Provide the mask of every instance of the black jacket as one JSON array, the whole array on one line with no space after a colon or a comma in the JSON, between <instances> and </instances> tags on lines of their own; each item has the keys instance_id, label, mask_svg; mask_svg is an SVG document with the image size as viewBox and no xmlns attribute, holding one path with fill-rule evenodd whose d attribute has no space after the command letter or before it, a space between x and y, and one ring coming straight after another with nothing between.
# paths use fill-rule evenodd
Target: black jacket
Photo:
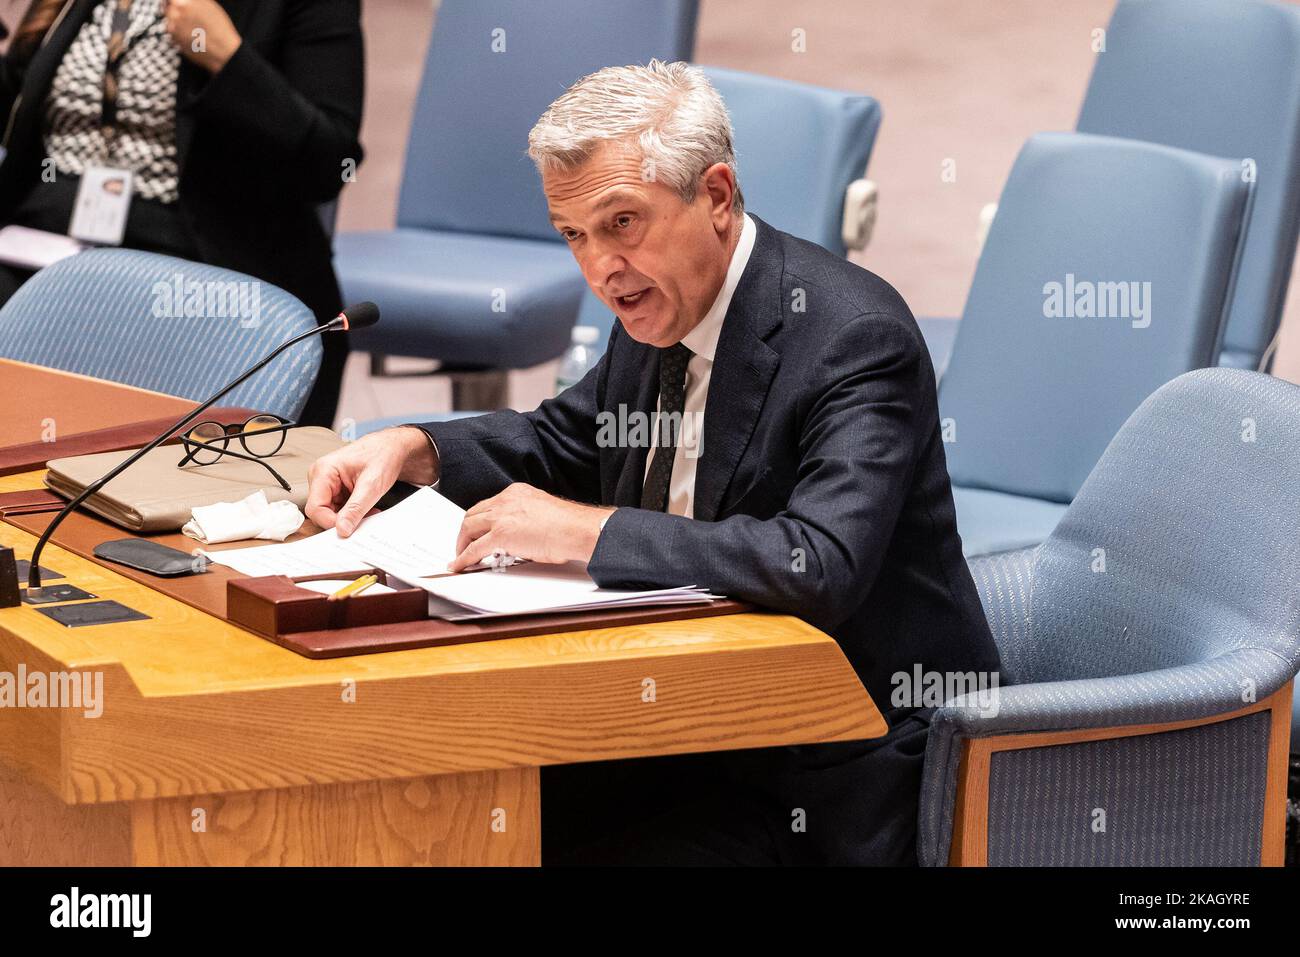
<instances>
[{"instance_id":1,"label":"black jacket","mask_svg":"<svg viewBox=\"0 0 1300 957\"><path fill-rule=\"evenodd\" d=\"M665 586L691 584L801 617L834 636L892 727L901 726L915 708L891 706L895 673L997 671L1000 662L962 551L941 435L933 368L917 325L900 295L874 274L757 220L757 240L725 318L713 365L695 486L695 519L638 509L647 448L599 447L596 416L623 408L653 415L658 391L657 350L632 339L616 324L602 361L579 383L531 413L501 412L482 417L423 425L441 453L441 492L466 507L518 480L571 499L619 506L601 534L588 570L599 585ZM881 758L889 741L744 752L730 760L733 770L770 795L776 806L806 809L809 839L788 860L878 863L901 860L915 825L916 783L883 780L893 774L919 775L919 754Z\"/></svg>"},{"instance_id":2,"label":"black jacket","mask_svg":"<svg viewBox=\"0 0 1300 957\"><path fill-rule=\"evenodd\" d=\"M340 292L332 267L330 242L316 208L336 198L344 182L345 162L359 164L363 153L358 140L363 100L363 52L359 0L220 0L243 39L239 50L215 77L183 58L178 85L176 134L180 171L179 208L205 262L247 273L288 290L309 306L318 317L333 317L341 307ZM0 168L0 223L4 223L39 179L44 152L41 118L47 94L64 54L99 0L71 0L68 11L24 70L0 57L0 122L8 122L7 154Z\"/></svg>"}]
</instances>

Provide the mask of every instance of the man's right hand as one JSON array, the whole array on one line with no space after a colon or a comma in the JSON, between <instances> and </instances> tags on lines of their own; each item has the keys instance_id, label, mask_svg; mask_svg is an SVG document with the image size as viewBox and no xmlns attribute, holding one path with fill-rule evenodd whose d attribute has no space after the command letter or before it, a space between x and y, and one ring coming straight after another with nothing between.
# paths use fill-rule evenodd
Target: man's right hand
<instances>
[{"instance_id":1,"label":"man's right hand","mask_svg":"<svg viewBox=\"0 0 1300 957\"><path fill-rule=\"evenodd\" d=\"M432 442L423 430L413 427L401 426L366 435L319 459L312 465L308 473L309 487L305 511L307 517L323 529L335 528L341 537L348 537L384 494L399 480L419 485L433 484L438 478L438 461Z\"/></svg>"}]
</instances>

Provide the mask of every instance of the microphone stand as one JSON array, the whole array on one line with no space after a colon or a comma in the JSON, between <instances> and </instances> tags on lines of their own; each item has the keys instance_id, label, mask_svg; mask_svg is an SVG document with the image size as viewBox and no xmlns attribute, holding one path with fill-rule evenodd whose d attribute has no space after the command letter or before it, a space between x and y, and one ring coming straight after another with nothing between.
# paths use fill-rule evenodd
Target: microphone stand
<instances>
[{"instance_id":1,"label":"microphone stand","mask_svg":"<svg viewBox=\"0 0 1300 957\"><path fill-rule=\"evenodd\" d=\"M163 433L120 463L106 474L89 485L60 511L40 536L31 556L28 580L28 599L40 598L42 589L39 562L41 552L53 533L65 518L83 502L148 453L182 430L225 395L256 373L287 349L308 338L328 332L348 329L348 321L344 313L327 322L284 342L256 364L219 390Z\"/></svg>"}]
</instances>

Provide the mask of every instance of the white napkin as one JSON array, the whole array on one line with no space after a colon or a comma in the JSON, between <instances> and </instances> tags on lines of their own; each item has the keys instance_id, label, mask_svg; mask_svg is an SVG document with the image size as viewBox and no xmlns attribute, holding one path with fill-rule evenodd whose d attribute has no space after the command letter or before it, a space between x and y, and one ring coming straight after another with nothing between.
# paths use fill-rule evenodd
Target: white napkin
<instances>
[{"instance_id":1,"label":"white napkin","mask_svg":"<svg viewBox=\"0 0 1300 957\"><path fill-rule=\"evenodd\" d=\"M268 502L264 491L260 490L237 502L218 503L192 508L192 519L181 528L183 534L206 544L212 544L250 539L282 541L299 529L305 520L303 513L291 500Z\"/></svg>"}]
</instances>

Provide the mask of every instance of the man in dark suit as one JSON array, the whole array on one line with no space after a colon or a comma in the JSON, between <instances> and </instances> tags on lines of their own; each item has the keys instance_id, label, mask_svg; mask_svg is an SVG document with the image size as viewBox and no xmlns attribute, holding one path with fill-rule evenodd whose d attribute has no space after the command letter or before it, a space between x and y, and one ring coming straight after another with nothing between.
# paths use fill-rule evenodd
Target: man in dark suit
<instances>
[{"instance_id":1,"label":"man in dark suit","mask_svg":"<svg viewBox=\"0 0 1300 957\"><path fill-rule=\"evenodd\" d=\"M892 728L882 740L543 769L545 861L665 863L914 863L917 801L928 714L920 701L898 693L898 675L996 673L998 658L961 550L940 431L933 370L916 323L896 291L868 271L746 215L737 185L725 107L696 67L656 63L602 71L579 82L551 106L529 137L554 223L570 245L590 285L619 317L599 365L576 385L526 415L512 412L378 432L322 460L313 468L308 516L346 535L394 481L439 482L440 492L468 508L454 570L501 553L542 561L582 560L601 586L695 585L800 617L834 635ZM646 422L672 423L665 431L637 428Z\"/></svg>"}]
</instances>

